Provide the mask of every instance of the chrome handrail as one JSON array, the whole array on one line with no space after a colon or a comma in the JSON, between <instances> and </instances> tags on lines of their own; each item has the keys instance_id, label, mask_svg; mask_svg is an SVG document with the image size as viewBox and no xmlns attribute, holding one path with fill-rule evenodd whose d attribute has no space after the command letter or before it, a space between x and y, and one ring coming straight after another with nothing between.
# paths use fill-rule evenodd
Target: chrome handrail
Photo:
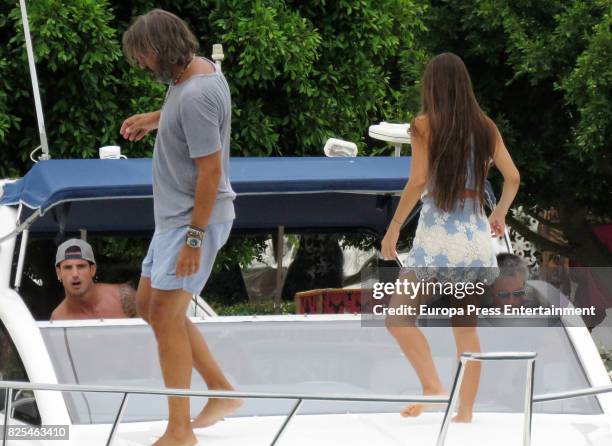
<instances>
[{"instance_id":1,"label":"chrome handrail","mask_svg":"<svg viewBox=\"0 0 612 446\"><path fill-rule=\"evenodd\" d=\"M278 444L285 430L297 412L304 400L329 401L378 402L426 403L439 404L448 403L450 399L439 396L414 396L372 395L368 396L349 394L303 394L227 391L198 391L182 389L162 389L101 386L54 384L43 384L14 381L0 381L0 388L6 388L9 401L14 389L78 392L117 393L123 394L123 398L110 432L106 445L110 446L114 438L122 416L124 412L128 396L132 394L139 394L186 397L190 396L216 398L272 399L298 400L271 442L271 446ZM8 423L8 414L10 410L10 401L7 405L9 409L5 414L5 427ZM4 430L3 446L5 446L7 429Z\"/></svg>"},{"instance_id":2,"label":"chrome handrail","mask_svg":"<svg viewBox=\"0 0 612 446\"><path fill-rule=\"evenodd\" d=\"M162 389L53 384L37 384L15 381L0 381L0 388L6 388L5 403L4 425L7 426L12 400L12 394L15 389L78 392L123 393L123 398L106 445L110 445L114 437L125 408L129 394L139 394L173 396L190 396L216 398L275 399L297 400L295 404L275 436L271 444L273 446L277 444L282 435L304 400L329 401L378 402L427 403L449 403L444 416L443 423L436 445L443 444L451 415L458 396L466 361L471 360L483 361L500 360L526 360L530 362L528 369L528 382L526 388L524 445L530 442L532 412L531 408L533 403L552 401L612 392L612 385L579 389L561 392L533 395L533 363L537 354L529 352L518 352L516 353L467 353L462 356L458 366L450 398L435 396L410 396L400 397L392 395L371 395L367 396L347 394L294 394L228 391L199 391L180 389ZM7 431L5 428L2 445L6 444Z\"/></svg>"},{"instance_id":3,"label":"chrome handrail","mask_svg":"<svg viewBox=\"0 0 612 446\"><path fill-rule=\"evenodd\" d=\"M527 377L525 397L524 418L523 446L530 446L533 397L533 382L536 352L490 352L488 353L476 352L474 353L465 353L461 355L457 369L451 392L449 404L447 406L436 444L436 446L443 446L445 441L448 429L455 406L458 400L461 386L467 361L472 361L527 360Z\"/></svg>"},{"instance_id":4,"label":"chrome handrail","mask_svg":"<svg viewBox=\"0 0 612 446\"><path fill-rule=\"evenodd\" d=\"M608 385L606 386L602 386L559 392L536 395L532 398L534 403L539 402L544 402L565 399L567 399L584 396L595 395L605 393L612 392L612 385Z\"/></svg>"},{"instance_id":5,"label":"chrome handrail","mask_svg":"<svg viewBox=\"0 0 612 446\"><path fill-rule=\"evenodd\" d=\"M161 389L157 388L106 386L92 386L77 384L44 384L16 381L0 381L0 388L31 390L104 393L121 393L187 397L189 396L219 398L269 399L306 400L315 400L367 402L406 402L439 404L448 403L449 398L440 396L425 396L421 395L413 396L379 395L374 394L367 396L355 394L321 394L313 393L309 394L289 393L261 392L224 391L208 390L203 391L193 390L165 388Z\"/></svg>"}]
</instances>

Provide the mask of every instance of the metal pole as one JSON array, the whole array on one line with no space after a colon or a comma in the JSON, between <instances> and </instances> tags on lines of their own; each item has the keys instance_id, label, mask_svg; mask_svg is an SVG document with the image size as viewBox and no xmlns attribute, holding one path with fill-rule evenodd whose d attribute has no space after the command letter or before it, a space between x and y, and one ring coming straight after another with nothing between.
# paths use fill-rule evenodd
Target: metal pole
<instances>
[{"instance_id":1,"label":"metal pole","mask_svg":"<svg viewBox=\"0 0 612 446\"><path fill-rule=\"evenodd\" d=\"M43 154L40 157L41 160L46 160L50 159L49 149L48 145L43 113L37 76L30 32L25 0L20 0L21 14L27 53L31 78L36 111L41 146Z\"/></svg>"},{"instance_id":2,"label":"metal pole","mask_svg":"<svg viewBox=\"0 0 612 446\"><path fill-rule=\"evenodd\" d=\"M31 390L43 390L69 392L124 393L143 395L183 396L217 398L269 399L296 400L301 399L307 401L344 401L367 402L412 403L437 404L447 404L450 399L440 396L410 396L382 395L330 394L265 393L261 392L219 391L210 390L198 391L190 389L156 388L146 388L115 386L96 386L76 384L61 384L35 383L16 381L0 381L0 387L10 387L14 389Z\"/></svg>"},{"instance_id":3,"label":"metal pole","mask_svg":"<svg viewBox=\"0 0 612 446\"><path fill-rule=\"evenodd\" d=\"M509 253L513 253L514 251L513 252L512 242L509 233L508 227L506 226L504 233L504 241L506 245L506 247Z\"/></svg>"},{"instance_id":4,"label":"metal pole","mask_svg":"<svg viewBox=\"0 0 612 446\"><path fill-rule=\"evenodd\" d=\"M544 402L567 399L572 398L595 395L612 392L612 385L608 385L606 386L602 386L580 389L555 393L549 393L536 395L532 398L534 402Z\"/></svg>"},{"instance_id":5,"label":"metal pole","mask_svg":"<svg viewBox=\"0 0 612 446\"><path fill-rule=\"evenodd\" d=\"M275 446L283 435L286 428L296 413L299 409L301 405L303 400L299 399L294 406L290 413L287 417L272 441L271 446Z\"/></svg>"},{"instance_id":6,"label":"metal pole","mask_svg":"<svg viewBox=\"0 0 612 446\"><path fill-rule=\"evenodd\" d=\"M394 146L394 157L397 157L401 156L402 143L395 143Z\"/></svg>"},{"instance_id":7,"label":"metal pole","mask_svg":"<svg viewBox=\"0 0 612 446\"><path fill-rule=\"evenodd\" d=\"M450 400L447 406L436 444L436 446L441 446L444 444L448 429L455 406L458 400L465 369L465 364L466 358L461 357L457 367L455 377L451 391Z\"/></svg>"},{"instance_id":8,"label":"metal pole","mask_svg":"<svg viewBox=\"0 0 612 446\"><path fill-rule=\"evenodd\" d=\"M279 226L277 234L277 251L276 255L277 259L276 284L275 302L274 303L275 314L280 314L281 312L282 287L283 283L283 267L284 245L284 226Z\"/></svg>"},{"instance_id":9,"label":"metal pole","mask_svg":"<svg viewBox=\"0 0 612 446\"><path fill-rule=\"evenodd\" d=\"M116 434L119 424L124 412L127 400L129 395L128 393L124 393L118 412L113 424L106 446L110 446Z\"/></svg>"},{"instance_id":10,"label":"metal pole","mask_svg":"<svg viewBox=\"0 0 612 446\"><path fill-rule=\"evenodd\" d=\"M22 231L20 247L16 273L15 277L14 288L18 292L21 284L25 259L26 251L26 247L28 239L29 233L29 229L24 229L26 230Z\"/></svg>"},{"instance_id":11,"label":"metal pole","mask_svg":"<svg viewBox=\"0 0 612 446\"><path fill-rule=\"evenodd\" d=\"M532 409L533 407L533 387L535 363L535 359L528 360L527 370L525 398L524 421L523 444L525 446L530 446L531 440Z\"/></svg>"},{"instance_id":12,"label":"metal pole","mask_svg":"<svg viewBox=\"0 0 612 446\"><path fill-rule=\"evenodd\" d=\"M6 446L8 433L9 417L11 410L12 397L13 389L9 387L6 389L5 400L5 407L4 405L5 412L4 416L3 437L3 446Z\"/></svg>"}]
</instances>

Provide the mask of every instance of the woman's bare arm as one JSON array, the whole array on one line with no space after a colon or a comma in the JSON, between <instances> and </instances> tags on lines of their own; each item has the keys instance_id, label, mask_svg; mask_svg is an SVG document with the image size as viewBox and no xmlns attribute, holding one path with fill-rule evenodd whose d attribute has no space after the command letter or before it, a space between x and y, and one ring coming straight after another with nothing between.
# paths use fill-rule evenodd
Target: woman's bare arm
<instances>
[{"instance_id":1,"label":"woman's bare arm","mask_svg":"<svg viewBox=\"0 0 612 446\"><path fill-rule=\"evenodd\" d=\"M520 184L520 175L504 143L500 133L495 128L496 138L495 149L493 157L493 162L502 175L504 180L501 197L491 215L489 219L493 231L495 235L499 236L503 235L505 224L505 218L516 195Z\"/></svg>"},{"instance_id":2,"label":"woman's bare arm","mask_svg":"<svg viewBox=\"0 0 612 446\"><path fill-rule=\"evenodd\" d=\"M401 226L416 205L427 183L428 177L427 125L425 118L415 120L414 125L416 128L411 137L412 154L411 167L408 181L402 192L400 200L386 234L381 244L381 252L384 258L389 260L396 257L396 246Z\"/></svg>"}]
</instances>

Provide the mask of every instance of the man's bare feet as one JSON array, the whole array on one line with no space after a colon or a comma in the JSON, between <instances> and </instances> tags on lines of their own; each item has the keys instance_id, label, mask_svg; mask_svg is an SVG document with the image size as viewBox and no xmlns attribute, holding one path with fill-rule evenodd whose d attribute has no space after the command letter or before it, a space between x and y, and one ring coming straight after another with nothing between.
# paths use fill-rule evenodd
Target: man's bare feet
<instances>
[{"instance_id":1,"label":"man's bare feet","mask_svg":"<svg viewBox=\"0 0 612 446\"><path fill-rule=\"evenodd\" d=\"M416 417L420 415L425 409L443 406L447 403L417 403L415 404L410 404L401 410L400 415L404 417ZM424 390L423 395L428 396L444 396L448 397L448 393L443 389L442 390L429 392Z\"/></svg>"},{"instance_id":2,"label":"man's bare feet","mask_svg":"<svg viewBox=\"0 0 612 446\"><path fill-rule=\"evenodd\" d=\"M167 431L152 445L154 446L192 446L197 445L198 441L192 430L186 430L184 433L180 434L171 433Z\"/></svg>"},{"instance_id":3,"label":"man's bare feet","mask_svg":"<svg viewBox=\"0 0 612 446\"><path fill-rule=\"evenodd\" d=\"M234 412L244 404L244 401L240 399L214 398L210 398L198 416L192 421L191 425L193 429L202 428L210 426L221 420L226 416Z\"/></svg>"}]
</instances>

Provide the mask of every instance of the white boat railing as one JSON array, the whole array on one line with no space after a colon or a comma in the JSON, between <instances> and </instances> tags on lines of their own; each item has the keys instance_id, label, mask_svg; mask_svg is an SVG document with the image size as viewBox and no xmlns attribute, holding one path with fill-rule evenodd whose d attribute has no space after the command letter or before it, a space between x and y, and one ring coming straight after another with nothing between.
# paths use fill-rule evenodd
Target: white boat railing
<instances>
[{"instance_id":1,"label":"white boat railing","mask_svg":"<svg viewBox=\"0 0 612 446\"><path fill-rule=\"evenodd\" d=\"M612 385L593 387L560 392L533 395L533 381L536 353L530 352L512 352L508 353L466 353L461 356L454 379L450 397L432 396L359 395L351 394L305 394L226 391L203 391L176 389L131 388L125 387L54 384L44 384L14 381L0 381L0 389L7 389L4 408L4 427L8 425L11 411L13 390L37 390L71 392L120 393L123 397L106 444L110 446L115 437L130 394L190 397L258 399L272 399L295 400L295 404L272 440L271 446L277 445L289 424L298 411L304 401L324 401L410 403L448 404L446 409L436 444L440 446L444 444L450 422L459 394L467 361L527 360L527 377L525 395L523 446L529 446L531 441L532 403L545 402L608 393L612 392ZM7 443L7 429L3 429L3 446Z\"/></svg>"},{"instance_id":2,"label":"white boat railing","mask_svg":"<svg viewBox=\"0 0 612 446\"><path fill-rule=\"evenodd\" d=\"M361 395L347 394L305 394L226 391L201 391L181 389L162 389L56 384L46 384L12 381L0 381L0 388L7 389L5 400L4 427L8 426L14 390L36 390L74 392L120 393L123 397L106 444L110 446L114 439L130 394L188 397L192 396L197 397L243 399L272 399L295 400L295 404L274 437L270 445L277 445L289 424L304 401L320 401L414 403L447 404L445 413L436 444L440 446L444 444L453 411L458 399L467 361L490 361L523 360L527 361L527 376L525 396L524 425L523 446L530 446L531 434L532 407L533 403L608 392L612 392L612 386L608 386L533 396L533 381L536 353L532 352L494 352L490 353L466 353L461 356L449 397L431 396ZM4 428L2 446L6 446L8 429Z\"/></svg>"},{"instance_id":3,"label":"white boat railing","mask_svg":"<svg viewBox=\"0 0 612 446\"><path fill-rule=\"evenodd\" d=\"M374 402L428 403L441 404L448 403L449 399L445 397L433 396L406 396L376 395L328 394L304 394L282 393L245 392L235 391L201 391L178 389L131 388L125 387L52 384L43 384L13 381L0 381L0 388L7 389L5 400L4 426L8 425L8 416L11 411L12 390L37 390L71 392L116 393L124 394L107 442L107 446L111 444L123 414L127 402L128 396L133 394L190 397L196 397L244 399L271 399L296 400L296 403L272 441L271 445L276 445L280 439L287 426L303 402L309 400L313 401ZM5 428L3 445L5 445L7 432Z\"/></svg>"},{"instance_id":4,"label":"white boat railing","mask_svg":"<svg viewBox=\"0 0 612 446\"><path fill-rule=\"evenodd\" d=\"M489 353L465 353L461 355L458 365L450 396L450 400L447 406L436 444L436 446L443 446L454 409L459 398L459 394L465 370L467 361L515 361L522 360L527 361L527 370L524 411L523 446L530 446L531 440L531 430L533 395L533 384L535 365L535 359L537 355L535 352L491 352Z\"/></svg>"},{"instance_id":5,"label":"white boat railing","mask_svg":"<svg viewBox=\"0 0 612 446\"><path fill-rule=\"evenodd\" d=\"M545 402L572 398L586 396L592 396L594 395L612 392L612 385L605 386L600 386L575 390L560 392L551 393L536 395L532 398L534 403L539 402Z\"/></svg>"}]
</instances>

